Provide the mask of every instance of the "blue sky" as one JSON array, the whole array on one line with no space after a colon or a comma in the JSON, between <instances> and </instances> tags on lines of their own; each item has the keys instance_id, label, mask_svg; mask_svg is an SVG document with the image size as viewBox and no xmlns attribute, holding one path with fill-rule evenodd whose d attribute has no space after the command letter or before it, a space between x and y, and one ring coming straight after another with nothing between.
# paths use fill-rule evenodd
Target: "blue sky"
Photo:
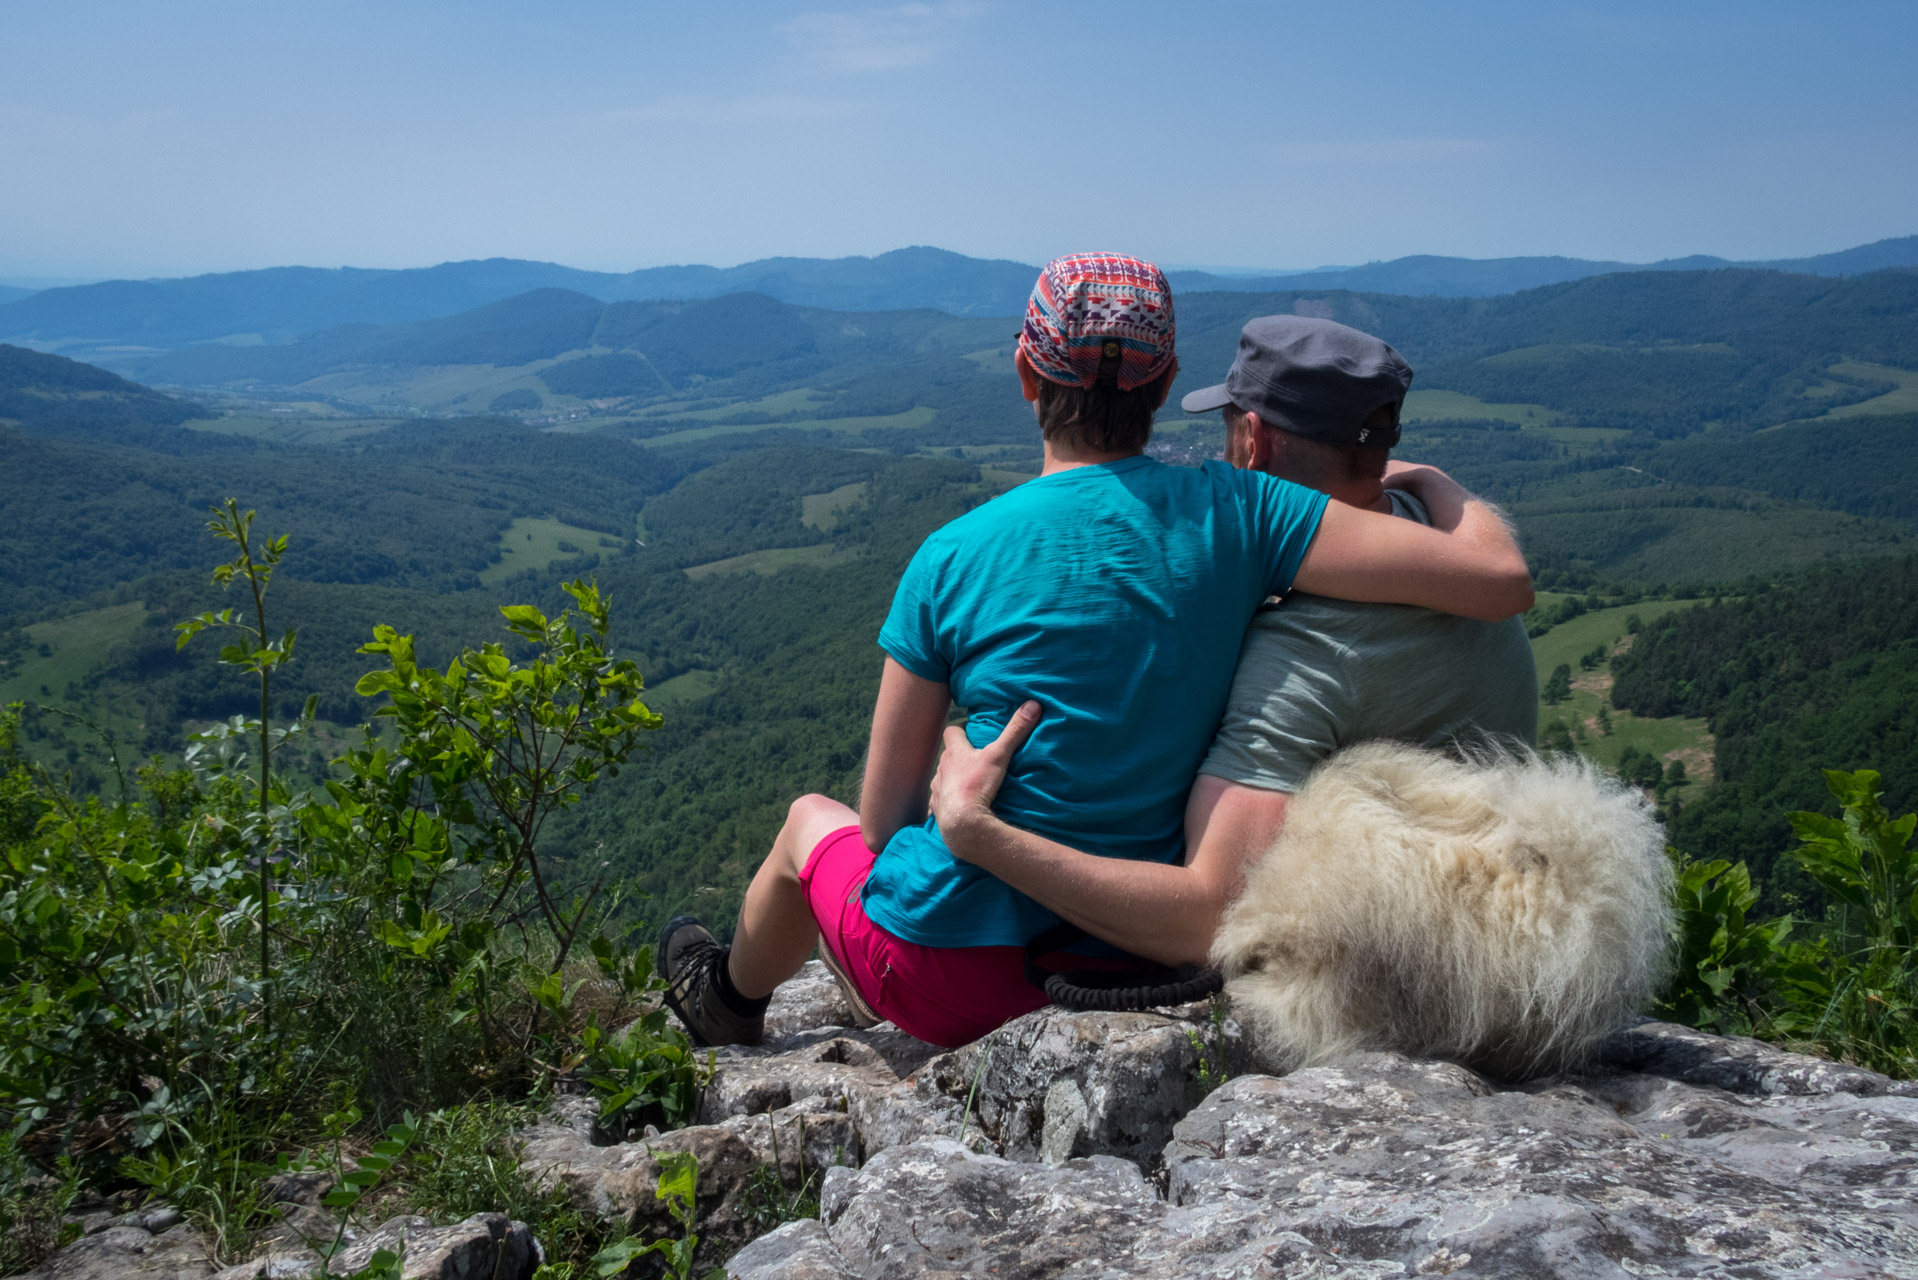
<instances>
[{"instance_id":1,"label":"blue sky","mask_svg":"<svg viewBox=\"0 0 1918 1280\"><path fill-rule=\"evenodd\" d=\"M600 2L167 3L0 0L0 278L176 274L281 264L403 266L499 254L615 271L667 263L875 253L913 243L1034 262L1073 248L1119 248L1172 264L1288 268L1435 253L1480 257L1548 253L1639 261L1702 251L1740 258L1797 256L1918 231L1918 4L1898 3L1292 3L964 0L885 5Z\"/></svg>"}]
</instances>

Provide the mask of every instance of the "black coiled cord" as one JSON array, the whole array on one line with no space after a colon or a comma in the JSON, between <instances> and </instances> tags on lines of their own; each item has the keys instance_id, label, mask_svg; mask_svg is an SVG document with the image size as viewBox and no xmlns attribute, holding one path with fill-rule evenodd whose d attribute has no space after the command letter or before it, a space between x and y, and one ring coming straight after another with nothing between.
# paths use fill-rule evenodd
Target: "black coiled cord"
<instances>
[{"instance_id":1,"label":"black coiled cord","mask_svg":"<svg viewBox=\"0 0 1918 1280\"><path fill-rule=\"evenodd\" d=\"M1106 970L1069 970L1050 972L1038 964L1038 959L1088 937L1084 931L1068 923L1061 923L1035 937L1026 947L1025 970L1029 982L1043 990L1052 1004L1076 1011L1137 1011L1184 1004L1222 991L1224 983L1221 973L1192 964L1134 972Z\"/></svg>"}]
</instances>

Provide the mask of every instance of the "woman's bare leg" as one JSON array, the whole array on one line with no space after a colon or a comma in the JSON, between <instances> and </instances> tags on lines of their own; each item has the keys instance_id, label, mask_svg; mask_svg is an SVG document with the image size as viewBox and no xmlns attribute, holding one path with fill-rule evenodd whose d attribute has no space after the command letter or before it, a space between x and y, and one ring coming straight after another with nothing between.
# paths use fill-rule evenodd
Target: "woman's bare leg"
<instances>
[{"instance_id":1,"label":"woman's bare leg","mask_svg":"<svg viewBox=\"0 0 1918 1280\"><path fill-rule=\"evenodd\" d=\"M857 811L823 795L805 795L794 801L772 849L747 890L731 946L729 973L736 991L753 1000L770 995L775 988L798 972L817 943L818 931L798 878L816 845L833 831L860 823Z\"/></svg>"}]
</instances>

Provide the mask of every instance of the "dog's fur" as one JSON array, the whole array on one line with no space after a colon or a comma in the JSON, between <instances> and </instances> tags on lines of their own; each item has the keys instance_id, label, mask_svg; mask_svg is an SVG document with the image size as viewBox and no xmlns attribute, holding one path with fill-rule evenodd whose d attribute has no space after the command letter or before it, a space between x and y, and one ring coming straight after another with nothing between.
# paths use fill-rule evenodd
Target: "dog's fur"
<instances>
[{"instance_id":1,"label":"dog's fur","mask_svg":"<svg viewBox=\"0 0 1918 1280\"><path fill-rule=\"evenodd\" d=\"M1226 911L1212 957L1229 979L1228 992L1269 1056L1299 1067L1357 1049L1384 1049L1451 1060L1509 1080L1574 1068L1653 994L1666 968L1671 875L1662 832L1642 795L1581 760L1505 754L1470 761L1397 743L1373 742L1347 749L1317 768L1290 803L1281 837L1249 873L1244 891Z\"/></svg>"}]
</instances>

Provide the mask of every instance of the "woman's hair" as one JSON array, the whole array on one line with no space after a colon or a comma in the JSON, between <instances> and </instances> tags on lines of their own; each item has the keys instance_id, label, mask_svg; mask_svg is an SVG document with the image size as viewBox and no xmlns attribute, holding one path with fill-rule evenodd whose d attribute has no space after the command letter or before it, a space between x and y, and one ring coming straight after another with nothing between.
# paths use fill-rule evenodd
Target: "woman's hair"
<instances>
[{"instance_id":1,"label":"woman's hair","mask_svg":"<svg viewBox=\"0 0 1918 1280\"><path fill-rule=\"evenodd\" d=\"M1158 378L1126 392L1108 384L1085 388L1064 385L1041 376L1038 381L1037 415L1043 437L1082 450L1102 452L1135 452L1143 449L1150 438L1155 411L1163 403L1172 374L1170 370Z\"/></svg>"}]
</instances>

